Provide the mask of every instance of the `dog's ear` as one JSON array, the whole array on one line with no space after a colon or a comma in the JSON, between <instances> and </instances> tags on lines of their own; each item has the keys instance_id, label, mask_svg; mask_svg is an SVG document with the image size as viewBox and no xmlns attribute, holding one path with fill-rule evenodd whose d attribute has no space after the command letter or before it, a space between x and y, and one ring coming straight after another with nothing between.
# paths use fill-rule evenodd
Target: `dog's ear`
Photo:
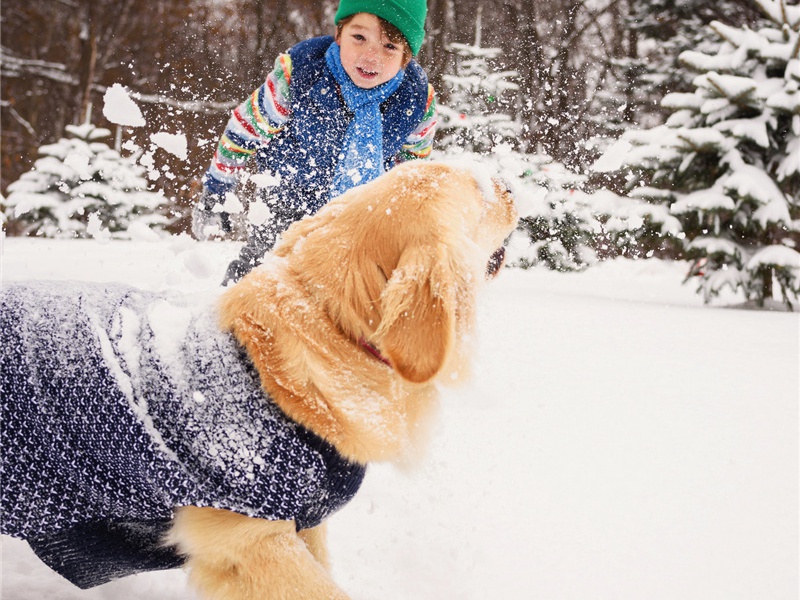
<instances>
[{"instance_id":1,"label":"dog's ear","mask_svg":"<svg viewBox=\"0 0 800 600\"><path fill-rule=\"evenodd\" d=\"M442 243L435 246L410 246L403 251L398 263L381 295L382 321L376 333L382 351L396 371L405 379L415 383L427 382L439 372L446 362L453 345L456 327L457 287L454 263L448 255L448 250Z\"/></svg>"}]
</instances>

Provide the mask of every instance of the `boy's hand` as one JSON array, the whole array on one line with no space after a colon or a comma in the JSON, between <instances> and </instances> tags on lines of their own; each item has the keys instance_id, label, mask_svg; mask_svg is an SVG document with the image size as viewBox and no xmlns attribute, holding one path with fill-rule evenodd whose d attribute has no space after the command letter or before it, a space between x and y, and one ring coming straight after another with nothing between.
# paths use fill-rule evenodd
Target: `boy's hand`
<instances>
[{"instance_id":1,"label":"boy's hand","mask_svg":"<svg viewBox=\"0 0 800 600\"><path fill-rule=\"evenodd\" d=\"M196 239L203 241L217 237L223 237L227 234L231 233L232 229L229 215L225 212L221 212L218 206L222 204L223 200L220 196L204 191L202 195L194 207L192 213L192 221L191 230Z\"/></svg>"}]
</instances>

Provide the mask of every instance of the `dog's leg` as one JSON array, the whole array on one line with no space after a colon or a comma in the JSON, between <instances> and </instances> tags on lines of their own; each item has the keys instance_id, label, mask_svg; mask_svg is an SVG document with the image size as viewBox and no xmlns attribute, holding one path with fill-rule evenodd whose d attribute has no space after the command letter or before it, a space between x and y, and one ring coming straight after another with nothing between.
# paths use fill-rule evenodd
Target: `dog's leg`
<instances>
[{"instance_id":1,"label":"dog's leg","mask_svg":"<svg viewBox=\"0 0 800 600\"><path fill-rule=\"evenodd\" d=\"M323 523L316 527L299 531L298 534L306 545L308 549L318 562L323 565L326 569L330 570L330 560L327 545L327 525Z\"/></svg>"},{"instance_id":2,"label":"dog's leg","mask_svg":"<svg viewBox=\"0 0 800 600\"><path fill-rule=\"evenodd\" d=\"M251 518L231 512L209 508L185 507L176 511L176 519L168 540L187 556L190 581L204 600L347 600L347 596L333 582L325 567L319 562L296 532L294 523L289 521L269 521Z\"/></svg>"}]
</instances>

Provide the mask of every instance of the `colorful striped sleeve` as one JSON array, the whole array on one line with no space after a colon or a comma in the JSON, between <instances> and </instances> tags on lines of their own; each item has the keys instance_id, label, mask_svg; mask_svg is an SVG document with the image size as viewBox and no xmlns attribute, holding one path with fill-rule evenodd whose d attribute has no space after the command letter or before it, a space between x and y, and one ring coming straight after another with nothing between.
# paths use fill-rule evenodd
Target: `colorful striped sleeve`
<instances>
[{"instance_id":1,"label":"colorful striped sleeve","mask_svg":"<svg viewBox=\"0 0 800 600\"><path fill-rule=\"evenodd\" d=\"M203 179L204 187L212 193L222 195L236 187L239 176L245 169L249 160L257 149L268 143L283 127L291 116L290 89L292 66L290 55L286 53L278 56L273 69L266 78L265 82L242 103L234 109L217 146L212 162Z\"/></svg>"},{"instance_id":2,"label":"colorful striped sleeve","mask_svg":"<svg viewBox=\"0 0 800 600\"><path fill-rule=\"evenodd\" d=\"M400 162L417 159L421 159L429 157L432 150L437 122L436 99L435 92L433 86L428 84L428 95L426 109L422 119L416 129L408 137L401 150L398 158Z\"/></svg>"}]
</instances>

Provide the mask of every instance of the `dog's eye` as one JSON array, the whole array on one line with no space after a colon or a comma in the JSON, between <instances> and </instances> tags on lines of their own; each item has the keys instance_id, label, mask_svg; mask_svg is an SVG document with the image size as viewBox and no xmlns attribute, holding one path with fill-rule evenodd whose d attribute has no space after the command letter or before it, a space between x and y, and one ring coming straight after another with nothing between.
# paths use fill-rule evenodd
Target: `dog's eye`
<instances>
[{"instance_id":1,"label":"dog's eye","mask_svg":"<svg viewBox=\"0 0 800 600\"><path fill-rule=\"evenodd\" d=\"M505 261L505 247L501 247L493 253L488 262L486 271L487 273L487 277L493 277L497 275Z\"/></svg>"}]
</instances>

